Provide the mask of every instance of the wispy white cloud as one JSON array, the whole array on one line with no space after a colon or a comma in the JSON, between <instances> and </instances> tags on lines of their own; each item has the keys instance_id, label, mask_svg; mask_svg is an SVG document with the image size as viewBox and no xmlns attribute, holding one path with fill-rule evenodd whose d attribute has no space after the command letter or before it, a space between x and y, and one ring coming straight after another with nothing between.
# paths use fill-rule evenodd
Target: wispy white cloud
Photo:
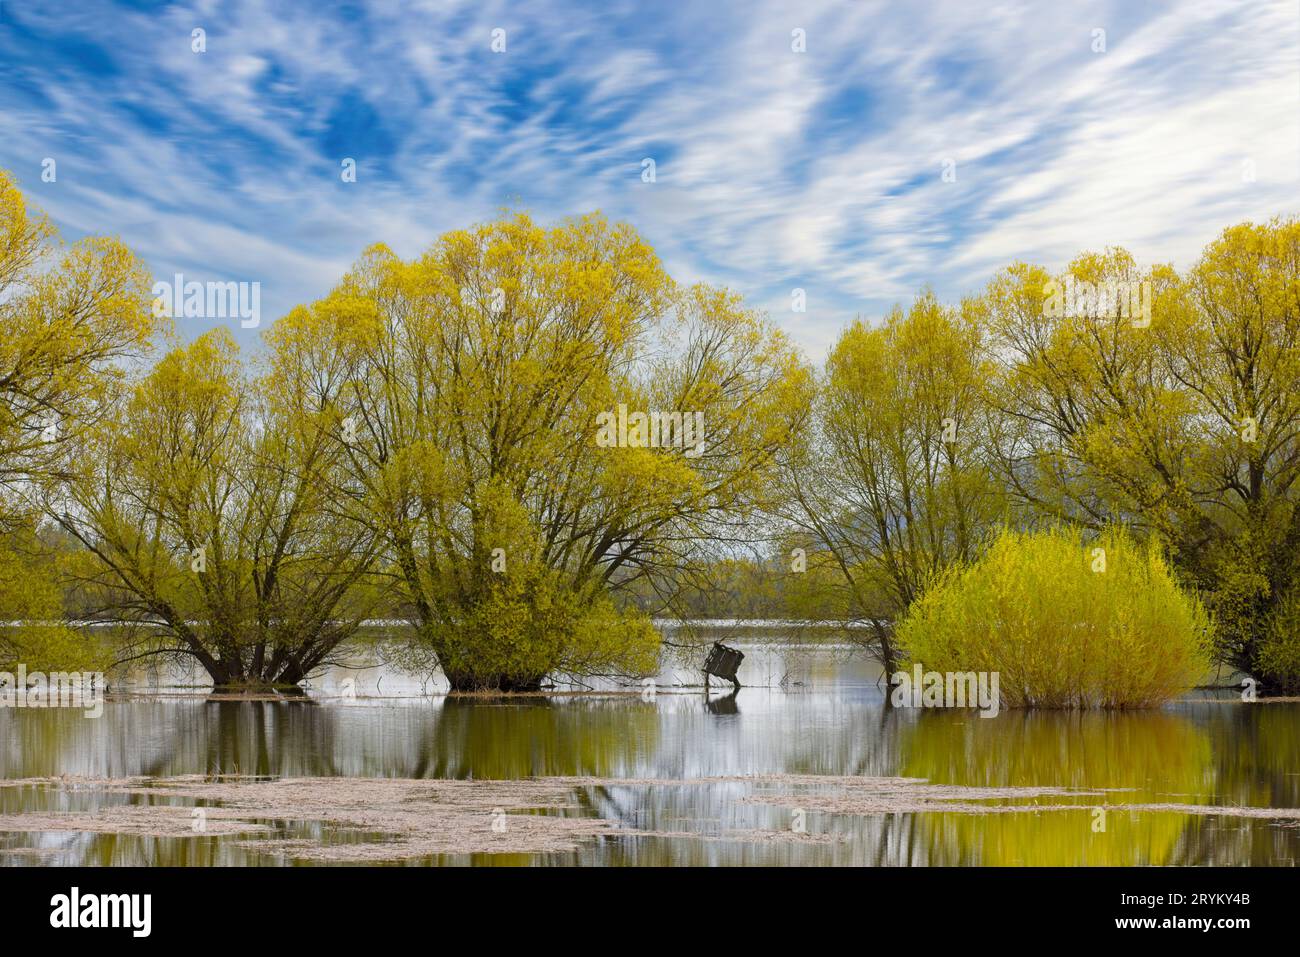
<instances>
[{"instance_id":1,"label":"wispy white cloud","mask_svg":"<svg viewBox=\"0 0 1300 957\"><path fill-rule=\"evenodd\" d=\"M569 4L374 3L332 16L316 4L237 2L176 5L149 12L104 2L68 8L18 6L0 29L0 58L11 81L0 86L0 160L70 233L121 233L158 271L262 281L268 314L321 294L366 245L378 239L413 255L443 231L494 215L502 205L522 204L547 218L599 209L638 225L679 278L727 283L768 309L815 355L856 312L877 315L926 284L950 298L975 288L1013 258L1060 264L1082 249L1125 244L1143 259L1187 263L1226 224L1297 211L1300 158L1300 5L1262 0L1063 4L1036 2L900 4L616 4L600 11ZM40 161L49 155L60 162L58 183L40 182ZM357 184L341 183L339 162L350 155L360 165ZM790 312L790 288L808 293L808 314ZM642 158L656 159L658 182L641 182ZM207 53L191 52L191 30L207 30ZM490 51L491 30L506 29L507 53ZM795 28L806 30L807 52L790 49ZM957 182L941 180L942 163L956 161ZM1095 29L1105 29L1105 52L1093 52Z\"/></svg>"}]
</instances>

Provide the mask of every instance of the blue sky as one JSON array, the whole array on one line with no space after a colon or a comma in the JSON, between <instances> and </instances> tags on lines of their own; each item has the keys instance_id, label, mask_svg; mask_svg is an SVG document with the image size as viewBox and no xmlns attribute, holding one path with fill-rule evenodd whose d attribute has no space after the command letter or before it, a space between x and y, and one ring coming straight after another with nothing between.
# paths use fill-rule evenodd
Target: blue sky
<instances>
[{"instance_id":1,"label":"blue sky","mask_svg":"<svg viewBox=\"0 0 1300 957\"><path fill-rule=\"evenodd\" d=\"M409 257L443 233L521 206L545 221L597 209L638 226L676 278L728 284L761 306L817 359L855 314L875 317L927 284L948 299L979 288L997 268L1016 258L1060 266L1080 250L1123 244L1143 260L1187 264L1226 224L1300 212L1300 0L1125 2L554 3L127 2L4 0L0 23L0 162L72 238L94 232L121 235L160 277L261 282L264 322L324 293L369 242L382 241ZM790 311L795 287L806 289L807 313ZM357 160L357 182L339 177L345 156ZM206 53L191 51L193 29L206 30ZM45 158L57 160L57 181L40 179ZM646 157L655 159L657 182L641 181ZM505 53L490 49L495 29L505 30ZM791 50L796 28L806 34L806 53ZM184 320L185 332L200 333L209 321ZM941 177L947 159L956 163L956 182Z\"/></svg>"}]
</instances>

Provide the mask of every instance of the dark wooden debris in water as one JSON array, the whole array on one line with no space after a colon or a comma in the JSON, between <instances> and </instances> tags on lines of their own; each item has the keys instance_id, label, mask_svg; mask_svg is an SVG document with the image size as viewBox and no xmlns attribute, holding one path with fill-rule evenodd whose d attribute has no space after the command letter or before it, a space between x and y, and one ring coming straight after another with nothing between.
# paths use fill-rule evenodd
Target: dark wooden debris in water
<instances>
[{"instance_id":1,"label":"dark wooden debris in water","mask_svg":"<svg viewBox=\"0 0 1300 957\"><path fill-rule=\"evenodd\" d=\"M736 674L739 666L745 657L742 652L726 646L720 642L716 642L712 645L704 665L706 691L708 687L710 675L731 681L737 691L741 686Z\"/></svg>"}]
</instances>

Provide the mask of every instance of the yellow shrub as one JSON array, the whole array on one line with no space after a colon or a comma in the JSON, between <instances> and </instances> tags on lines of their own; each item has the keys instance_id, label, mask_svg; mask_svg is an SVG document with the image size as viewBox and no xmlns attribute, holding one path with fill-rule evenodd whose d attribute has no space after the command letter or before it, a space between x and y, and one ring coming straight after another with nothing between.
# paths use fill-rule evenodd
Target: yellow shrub
<instances>
[{"instance_id":1,"label":"yellow shrub","mask_svg":"<svg viewBox=\"0 0 1300 957\"><path fill-rule=\"evenodd\" d=\"M929 670L998 672L1004 707L1101 708L1149 707L1181 694L1205 677L1209 669L1209 619L1198 600L1178 587L1158 546L1138 543L1123 529L1112 529L1091 540L1078 530L1055 528L1036 532L1003 530L980 560L947 573L915 603L897 626L897 642L909 660Z\"/></svg>"}]
</instances>

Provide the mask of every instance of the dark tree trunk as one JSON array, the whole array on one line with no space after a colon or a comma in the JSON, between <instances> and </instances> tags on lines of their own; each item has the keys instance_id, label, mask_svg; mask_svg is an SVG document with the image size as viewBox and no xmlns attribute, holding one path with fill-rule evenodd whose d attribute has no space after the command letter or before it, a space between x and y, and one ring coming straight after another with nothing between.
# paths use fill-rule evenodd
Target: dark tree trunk
<instances>
[{"instance_id":1,"label":"dark tree trunk","mask_svg":"<svg viewBox=\"0 0 1300 957\"><path fill-rule=\"evenodd\" d=\"M873 628L875 632L879 646L879 656L887 678L894 673L897 665L897 654L892 642L892 637L888 628L879 619L872 619Z\"/></svg>"},{"instance_id":2,"label":"dark tree trunk","mask_svg":"<svg viewBox=\"0 0 1300 957\"><path fill-rule=\"evenodd\" d=\"M885 692L884 699L886 708L893 704L890 692L890 680L897 667L897 654L892 642L892 637L887 627L879 619L872 619L872 623L879 646L879 658L884 670Z\"/></svg>"}]
</instances>

